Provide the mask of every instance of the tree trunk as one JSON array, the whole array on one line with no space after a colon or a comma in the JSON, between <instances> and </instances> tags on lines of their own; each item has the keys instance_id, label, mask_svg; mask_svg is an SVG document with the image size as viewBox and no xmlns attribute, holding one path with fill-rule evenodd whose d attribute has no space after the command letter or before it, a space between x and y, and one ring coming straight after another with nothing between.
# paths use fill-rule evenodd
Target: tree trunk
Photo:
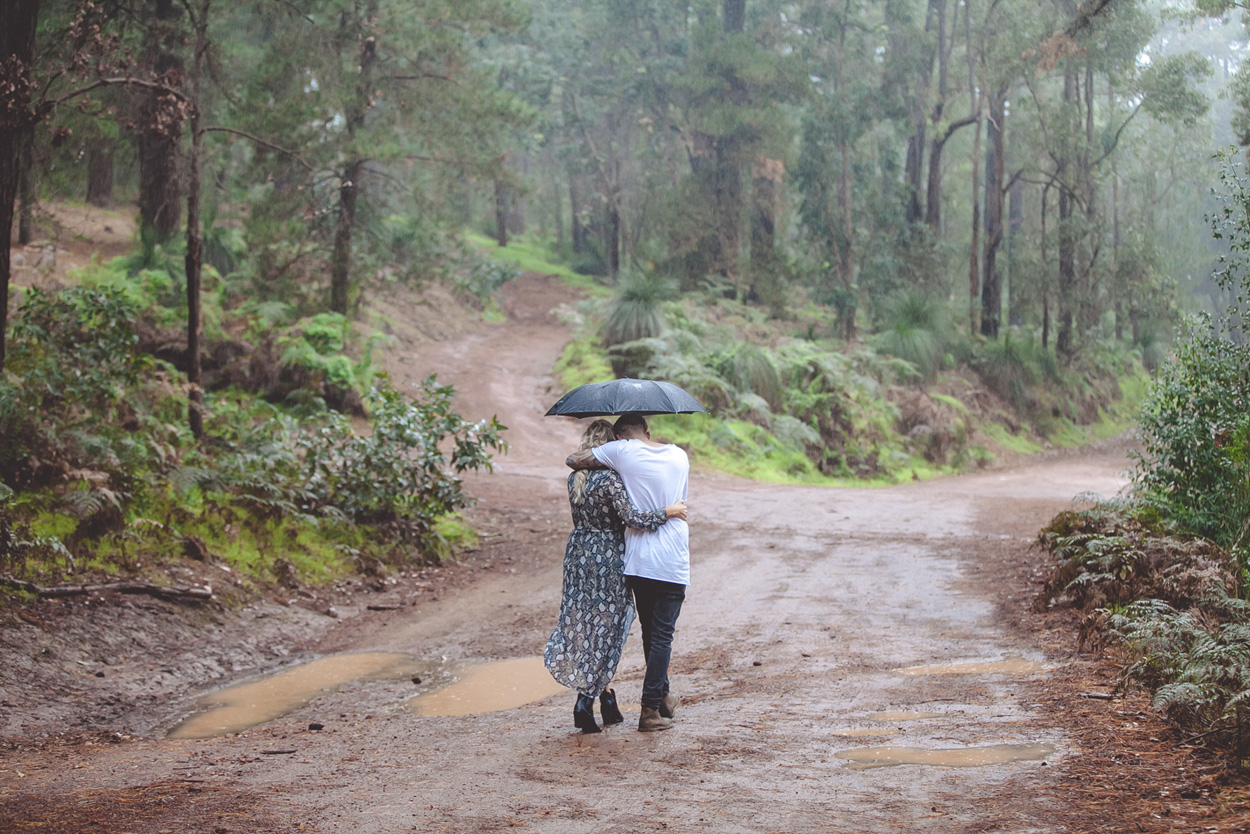
<instances>
[{"instance_id":1,"label":"tree trunk","mask_svg":"<svg viewBox=\"0 0 1250 834\"><path fill-rule=\"evenodd\" d=\"M348 164L342 174L339 193L339 208L336 223L331 262L331 292L330 307L333 312L348 315L349 309L350 279L354 226L358 193L358 180L364 169L364 161L358 160Z\"/></svg>"},{"instance_id":2,"label":"tree trunk","mask_svg":"<svg viewBox=\"0 0 1250 834\"><path fill-rule=\"evenodd\" d=\"M345 164L340 181L339 202L331 264L331 310L345 316L349 314L349 303L353 240L357 201L360 190L360 181L366 171L367 159L357 158ZM359 77L350 111L346 120L347 135L350 141L364 126L367 114L373 100L373 69L377 59L376 37L368 31L378 16L378 1L370 0L358 24L359 52L357 68Z\"/></svg>"},{"instance_id":3,"label":"tree trunk","mask_svg":"<svg viewBox=\"0 0 1250 834\"><path fill-rule=\"evenodd\" d=\"M572 251L576 254L582 254L586 252L586 230L582 220L582 208L576 176L569 176L569 191L571 211L571 231Z\"/></svg>"},{"instance_id":4,"label":"tree trunk","mask_svg":"<svg viewBox=\"0 0 1250 834\"><path fill-rule=\"evenodd\" d=\"M1042 344L1043 350L1048 349L1049 344L1050 324L1049 295L1044 292L1042 300L1043 304L1042 339Z\"/></svg>"},{"instance_id":5,"label":"tree trunk","mask_svg":"<svg viewBox=\"0 0 1250 834\"><path fill-rule=\"evenodd\" d=\"M178 162L182 122L160 117L162 94L154 91L138 93L140 109L136 142L140 168L139 199L141 226L158 243L165 243L174 237L179 228L181 216L181 182ZM151 24L148 28L148 41L145 47L145 60L155 77L171 87L179 86L184 69L183 59L165 51L161 41L167 29L177 26L180 10L173 0L155 0Z\"/></svg>"},{"instance_id":6,"label":"tree trunk","mask_svg":"<svg viewBox=\"0 0 1250 834\"><path fill-rule=\"evenodd\" d=\"M614 282L619 275L621 260L620 253L621 231L621 220L619 210L612 199L606 209L606 220L603 233L605 250L607 257L609 276Z\"/></svg>"},{"instance_id":7,"label":"tree trunk","mask_svg":"<svg viewBox=\"0 0 1250 834\"><path fill-rule=\"evenodd\" d=\"M974 139L970 169L972 181L971 232L969 251L968 285L969 289L969 305L968 309L970 334L976 335L979 328L980 262L981 204L980 183L982 119L980 115L981 102L977 101L978 116L975 126Z\"/></svg>"},{"instance_id":8,"label":"tree trunk","mask_svg":"<svg viewBox=\"0 0 1250 834\"><path fill-rule=\"evenodd\" d=\"M968 310L970 334L975 335L979 330L978 311L978 299L980 288L980 241L981 219L980 171L981 139L983 120L983 96L976 83L975 72L977 58L971 37L970 10L966 9L964 19L965 50L970 112L975 115L974 140L970 163L971 177L971 230L969 252L969 305Z\"/></svg>"},{"instance_id":9,"label":"tree trunk","mask_svg":"<svg viewBox=\"0 0 1250 834\"><path fill-rule=\"evenodd\" d=\"M1058 327L1056 339L1056 350L1067 359L1075 354L1073 323L1078 283L1075 265L1075 245L1073 223L1073 197L1066 182L1069 166L1066 156L1061 156L1056 171L1056 179L1060 190L1058 242L1059 252ZM1075 75L1069 66L1064 71L1064 104L1072 104L1077 98Z\"/></svg>"},{"instance_id":10,"label":"tree trunk","mask_svg":"<svg viewBox=\"0 0 1250 834\"><path fill-rule=\"evenodd\" d=\"M100 143L89 150L87 160L87 186L86 199L89 204L103 208L111 206L113 198L114 159L111 144Z\"/></svg>"},{"instance_id":11,"label":"tree trunk","mask_svg":"<svg viewBox=\"0 0 1250 834\"><path fill-rule=\"evenodd\" d=\"M719 137L716 144L716 164L714 193L717 221L716 233L718 261L715 266L717 272L731 281L737 292L741 274L739 260L741 245L741 238L742 174L725 140Z\"/></svg>"},{"instance_id":12,"label":"tree trunk","mask_svg":"<svg viewBox=\"0 0 1250 834\"><path fill-rule=\"evenodd\" d=\"M727 34L740 33L744 32L745 18L745 8L746 0L723 0L723 31Z\"/></svg>"},{"instance_id":13,"label":"tree trunk","mask_svg":"<svg viewBox=\"0 0 1250 834\"><path fill-rule=\"evenodd\" d=\"M845 339L850 342L856 338L856 300L854 296L854 274L852 252L852 245L854 229L850 180L850 169L849 147L844 144L841 148L841 162L837 193L838 205L841 215L841 229L844 242L837 253L837 269L840 283L847 299L843 322Z\"/></svg>"},{"instance_id":14,"label":"tree trunk","mask_svg":"<svg viewBox=\"0 0 1250 834\"><path fill-rule=\"evenodd\" d=\"M933 234L933 241L937 240L940 233L941 213L941 159L944 145L951 135L949 131L943 134L939 130L944 114L948 91L949 55L947 44L946 0L929 0L930 18L937 21L936 54L938 65L938 86L936 99L933 105L930 120L934 128L934 134L931 144L928 176L926 186L926 204L925 221Z\"/></svg>"},{"instance_id":15,"label":"tree trunk","mask_svg":"<svg viewBox=\"0 0 1250 834\"><path fill-rule=\"evenodd\" d=\"M926 128L925 121L921 120L915 123L915 130L908 140L905 168L905 176L908 186L906 213L906 221L909 225L920 221L923 215L920 202L921 186L923 177L924 151Z\"/></svg>"},{"instance_id":16,"label":"tree trunk","mask_svg":"<svg viewBox=\"0 0 1250 834\"><path fill-rule=\"evenodd\" d=\"M987 138L989 147L986 163L985 246L981 312L981 334L990 338L998 338L1002 315L1001 276L997 268L997 255L1003 236L1004 170L1005 142L1005 90L996 90L989 93Z\"/></svg>"},{"instance_id":17,"label":"tree trunk","mask_svg":"<svg viewBox=\"0 0 1250 834\"><path fill-rule=\"evenodd\" d=\"M33 239L34 216L37 203L37 173L34 156L34 130L27 130L22 146L19 180L19 199L20 203L18 240L23 246L30 243Z\"/></svg>"},{"instance_id":18,"label":"tree trunk","mask_svg":"<svg viewBox=\"0 0 1250 834\"><path fill-rule=\"evenodd\" d=\"M1008 310L1007 319L1013 325L1022 325L1022 317L1015 303L1018 293L1016 287L1017 276L1015 252L1020 231L1023 227L1024 183L1023 179L1015 178L1008 192L1008 221L1006 237L1007 247L1007 266L1006 273L1008 288L1005 297Z\"/></svg>"},{"instance_id":19,"label":"tree trunk","mask_svg":"<svg viewBox=\"0 0 1250 834\"><path fill-rule=\"evenodd\" d=\"M775 249L776 221L776 183L773 177L776 172L757 163L752 185L752 207L750 247L750 280L747 297L753 296L771 305L777 303L777 261Z\"/></svg>"},{"instance_id":20,"label":"tree trunk","mask_svg":"<svg viewBox=\"0 0 1250 834\"><path fill-rule=\"evenodd\" d=\"M0 86L13 91L0 98L0 373L4 368L6 355L8 311L11 270L10 253L13 215L18 188L21 149L32 126L30 110L29 70L33 60L39 5L38 0L7 0L0 8Z\"/></svg>"},{"instance_id":21,"label":"tree trunk","mask_svg":"<svg viewBox=\"0 0 1250 834\"><path fill-rule=\"evenodd\" d=\"M202 0L198 18L195 22L196 32L190 82L192 99L189 123L191 135L191 150L188 168L186 243L185 267L188 305L187 341L189 397L188 411L189 425L193 435L200 440L203 436L203 405L201 343L202 318L201 301L202 254L203 250L202 227L200 213L203 146L201 80L205 55L208 45L207 36L208 18L211 0Z\"/></svg>"},{"instance_id":22,"label":"tree trunk","mask_svg":"<svg viewBox=\"0 0 1250 834\"><path fill-rule=\"evenodd\" d=\"M508 243L508 228L509 198L507 186L501 180L496 180L494 186L495 241L499 247L506 247Z\"/></svg>"}]
</instances>

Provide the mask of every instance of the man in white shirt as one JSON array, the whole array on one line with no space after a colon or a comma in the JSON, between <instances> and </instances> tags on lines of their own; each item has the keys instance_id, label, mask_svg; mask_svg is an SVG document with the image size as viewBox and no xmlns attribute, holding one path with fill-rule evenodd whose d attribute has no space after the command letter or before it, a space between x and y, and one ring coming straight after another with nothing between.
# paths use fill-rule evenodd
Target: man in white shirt
<instances>
[{"instance_id":1,"label":"man in white shirt","mask_svg":"<svg viewBox=\"0 0 1250 834\"><path fill-rule=\"evenodd\" d=\"M674 726L672 718L681 700L669 691L668 669L673 636L689 580L688 524L676 517L652 532L626 527L624 569L626 581L633 594L641 628L646 663L639 731L666 730ZM626 413L613 425L618 440L571 455L565 463L572 469L606 466L619 472L631 501L638 507L666 506L687 499L689 467L687 454L678 446L651 441L645 417Z\"/></svg>"}]
</instances>

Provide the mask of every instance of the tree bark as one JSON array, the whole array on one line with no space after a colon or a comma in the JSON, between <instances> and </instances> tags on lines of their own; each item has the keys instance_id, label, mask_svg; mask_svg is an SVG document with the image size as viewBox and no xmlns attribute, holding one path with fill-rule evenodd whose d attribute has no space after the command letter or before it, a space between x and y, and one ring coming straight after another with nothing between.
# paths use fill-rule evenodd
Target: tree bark
<instances>
[{"instance_id":1,"label":"tree bark","mask_svg":"<svg viewBox=\"0 0 1250 834\"><path fill-rule=\"evenodd\" d=\"M1056 178L1060 190L1058 242L1059 252L1058 323L1055 349L1066 358L1071 358L1076 352L1073 329L1074 309L1078 287L1078 281L1075 265L1075 245L1073 223L1073 196L1065 179L1070 171L1066 153L1060 157L1056 172ZM1066 66L1064 74L1064 99L1065 105L1073 105L1077 97L1077 81L1071 66Z\"/></svg>"},{"instance_id":2,"label":"tree bark","mask_svg":"<svg viewBox=\"0 0 1250 834\"><path fill-rule=\"evenodd\" d=\"M750 247L750 281L747 297L754 296L771 304L777 301L777 261L775 249L776 221L776 183L770 170L757 170L752 183L752 207Z\"/></svg>"},{"instance_id":3,"label":"tree bark","mask_svg":"<svg viewBox=\"0 0 1250 834\"><path fill-rule=\"evenodd\" d=\"M349 304L353 238L360 181L364 174L368 160L364 158L355 158L346 163L340 176L339 205L331 262L330 306L332 311L345 316L349 314ZM346 120L346 131L349 143L363 127L373 99L373 72L377 57L376 37L370 30L378 16L378 1L370 0L357 24L359 49L357 66L359 77L350 111Z\"/></svg>"},{"instance_id":4,"label":"tree bark","mask_svg":"<svg viewBox=\"0 0 1250 834\"><path fill-rule=\"evenodd\" d=\"M964 28L965 40L965 51L970 111L975 116L974 139L970 168L971 172L971 230L969 252L969 291L968 310L970 334L975 335L979 330L978 311L978 297L980 289L980 260L981 202L980 185L981 139L983 120L983 95L976 85L975 70L977 58L971 37L970 10L965 10Z\"/></svg>"},{"instance_id":5,"label":"tree bark","mask_svg":"<svg viewBox=\"0 0 1250 834\"><path fill-rule=\"evenodd\" d=\"M30 70L33 59L39 6L39 0L7 0L0 8L0 84L13 91L0 98L0 373L5 367L11 262L10 257L12 225L18 186L21 150L32 125L30 109Z\"/></svg>"},{"instance_id":6,"label":"tree bark","mask_svg":"<svg viewBox=\"0 0 1250 834\"><path fill-rule=\"evenodd\" d=\"M201 104L201 77L205 53L208 47L207 37L208 15L212 0L202 0L198 18L195 22L196 36L192 61L190 131L192 144L188 169L186 243L185 268L188 305L187 346L189 399L188 416L190 431L199 440L204 436L201 344L202 319L201 300L202 256L203 244L200 212L203 139Z\"/></svg>"},{"instance_id":7,"label":"tree bark","mask_svg":"<svg viewBox=\"0 0 1250 834\"><path fill-rule=\"evenodd\" d=\"M603 232L604 244L608 265L609 276L613 281L619 276L621 262L621 219L619 210L614 201L609 201L606 210L606 219Z\"/></svg>"},{"instance_id":8,"label":"tree bark","mask_svg":"<svg viewBox=\"0 0 1250 834\"><path fill-rule=\"evenodd\" d=\"M968 273L969 287L968 309L970 333L974 335L979 331L980 264L981 204L980 181L982 119L980 115L980 101L977 105L978 117L976 121L970 169L972 182L971 230Z\"/></svg>"},{"instance_id":9,"label":"tree bark","mask_svg":"<svg viewBox=\"0 0 1250 834\"><path fill-rule=\"evenodd\" d=\"M1002 313L1001 290L1001 275L997 268L997 254L1003 237L1004 169L1005 144L1004 140L1006 111L1005 106L1006 91L1000 89L989 92L987 137L989 148L986 161L985 204L985 236L984 273L982 283L981 334L990 338L998 338Z\"/></svg>"},{"instance_id":10,"label":"tree bark","mask_svg":"<svg viewBox=\"0 0 1250 834\"><path fill-rule=\"evenodd\" d=\"M34 144L34 131L31 129L26 131L22 145L20 169L19 194L20 203L18 241L23 246L32 242L34 235L34 218L37 201L37 171L35 167Z\"/></svg>"},{"instance_id":11,"label":"tree bark","mask_svg":"<svg viewBox=\"0 0 1250 834\"><path fill-rule=\"evenodd\" d=\"M494 184L495 239L498 247L507 247L509 238L508 231L509 198L507 186L501 180L496 180Z\"/></svg>"},{"instance_id":12,"label":"tree bark","mask_svg":"<svg viewBox=\"0 0 1250 834\"><path fill-rule=\"evenodd\" d=\"M848 342L854 341L857 335L855 318L857 305L854 295L854 275L852 247L854 229L850 180L850 168L849 147L844 144L841 148L841 159L837 195L844 243L837 252L837 270L840 282L847 299L847 308L844 314L844 336Z\"/></svg>"},{"instance_id":13,"label":"tree bark","mask_svg":"<svg viewBox=\"0 0 1250 834\"><path fill-rule=\"evenodd\" d=\"M153 91L142 91L137 94L140 100L139 128L136 142L140 167L139 206L142 227L149 232L157 243L165 243L174 237L179 228L181 216L181 184L178 160L182 126L181 122L160 117L162 93ZM173 0L155 0L148 42L145 48L146 60L153 75L171 87L180 87L185 69L182 59L166 51L160 41L161 34L178 19L179 11Z\"/></svg>"},{"instance_id":14,"label":"tree bark","mask_svg":"<svg viewBox=\"0 0 1250 834\"><path fill-rule=\"evenodd\" d=\"M111 144L100 143L89 150L87 160L87 186L86 199L89 204L103 208L111 206L113 199L114 158Z\"/></svg>"},{"instance_id":15,"label":"tree bark","mask_svg":"<svg viewBox=\"0 0 1250 834\"><path fill-rule=\"evenodd\" d=\"M586 230L582 220L582 209L579 187L575 176L570 176L569 181L570 209L571 219L570 230L572 246L572 251L576 254L582 254L586 252Z\"/></svg>"},{"instance_id":16,"label":"tree bark","mask_svg":"<svg viewBox=\"0 0 1250 834\"><path fill-rule=\"evenodd\" d=\"M364 169L364 161L356 160L347 165L341 176L339 194L339 208L336 222L331 263L331 292L330 307L333 312L348 316L353 237L358 191L358 180Z\"/></svg>"}]
</instances>

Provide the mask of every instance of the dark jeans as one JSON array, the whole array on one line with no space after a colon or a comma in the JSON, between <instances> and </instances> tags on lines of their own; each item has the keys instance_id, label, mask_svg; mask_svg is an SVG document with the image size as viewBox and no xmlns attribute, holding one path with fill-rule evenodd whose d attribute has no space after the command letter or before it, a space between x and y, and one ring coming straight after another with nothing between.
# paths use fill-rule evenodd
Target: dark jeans
<instances>
[{"instance_id":1,"label":"dark jeans","mask_svg":"<svg viewBox=\"0 0 1250 834\"><path fill-rule=\"evenodd\" d=\"M669 692L668 670L675 627L685 596L686 586L642 577L626 576L626 581L633 595L641 628L644 651L646 656L646 671L642 694L642 707L658 709L664 696Z\"/></svg>"}]
</instances>

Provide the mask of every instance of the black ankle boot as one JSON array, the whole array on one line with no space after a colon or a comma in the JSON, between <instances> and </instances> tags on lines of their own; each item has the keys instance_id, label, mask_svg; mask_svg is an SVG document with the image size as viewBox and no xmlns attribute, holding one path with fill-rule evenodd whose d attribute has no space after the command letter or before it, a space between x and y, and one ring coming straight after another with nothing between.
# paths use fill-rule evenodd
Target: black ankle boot
<instances>
[{"instance_id":1,"label":"black ankle boot","mask_svg":"<svg viewBox=\"0 0 1250 834\"><path fill-rule=\"evenodd\" d=\"M574 725L584 733L597 733L601 731L595 720L593 712L594 700L590 695L579 694L574 710Z\"/></svg>"},{"instance_id":2,"label":"black ankle boot","mask_svg":"<svg viewBox=\"0 0 1250 834\"><path fill-rule=\"evenodd\" d=\"M607 725L622 723L624 718L618 706L614 691L610 689L605 689L600 695L600 704L603 723Z\"/></svg>"}]
</instances>

